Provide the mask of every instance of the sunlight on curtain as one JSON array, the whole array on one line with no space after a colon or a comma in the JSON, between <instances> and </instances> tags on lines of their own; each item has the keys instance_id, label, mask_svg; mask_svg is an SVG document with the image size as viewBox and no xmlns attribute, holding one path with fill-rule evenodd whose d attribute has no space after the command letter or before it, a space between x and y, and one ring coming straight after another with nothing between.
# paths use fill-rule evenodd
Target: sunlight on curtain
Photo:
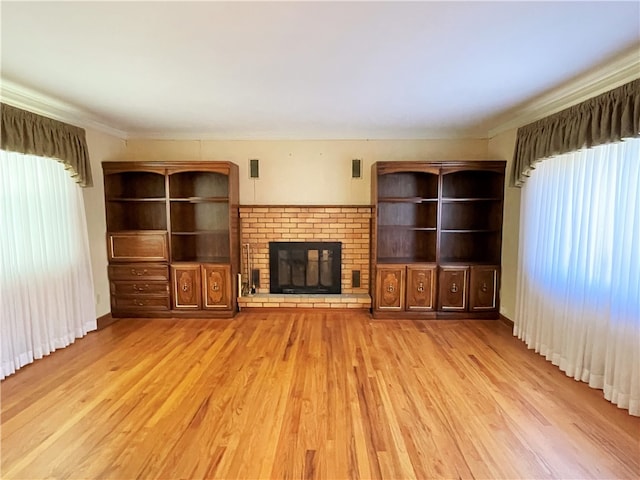
<instances>
[{"instance_id":1,"label":"sunlight on curtain","mask_svg":"<svg viewBox=\"0 0 640 480\"><path fill-rule=\"evenodd\" d=\"M22 366L67 345L96 327L96 317L85 213L81 190L65 170L63 165L55 160L0 150L0 319L2 378L13 373Z\"/></svg>"},{"instance_id":2,"label":"sunlight on curtain","mask_svg":"<svg viewBox=\"0 0 640 480\"><path fill-rule=\"evenodd\" d=\"M517 297L514 333L568 375L603 390L605 398L634 415L640 416L640 139L631 139L620 143L606 145L554 157L538 163L522 190Z\"/></svg>"}]
</instances>

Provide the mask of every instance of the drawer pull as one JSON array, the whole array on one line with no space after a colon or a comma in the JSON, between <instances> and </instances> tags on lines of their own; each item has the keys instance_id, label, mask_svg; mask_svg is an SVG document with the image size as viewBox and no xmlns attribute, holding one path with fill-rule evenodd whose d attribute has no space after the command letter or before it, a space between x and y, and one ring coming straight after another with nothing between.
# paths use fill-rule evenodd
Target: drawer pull
<instances>
[{"instance_id":1,"label":"drawer pull","mask_svg":"<svg viewBox=\"0 0 640 480\"><path fill-rule=\"evenodd\" d=\"M417 290L419 293L423 293L425 289L424 290L424 286L423 282L420 282L417 288Z\"/></svg>"},{"instance_id":2,"label":"drawer pull","mask_svg":"<svg viewBox=\"0 0 640 480\"><path fill-rule=\"evenodd\" d=\"M482 292L486 292L488 291L488 287L486 282L483 282L482 287L481 285L481 290Z\"/></svg>"},{"instance_id":3,"label":"drawer pull","mask_svg":"<svg viewBox=\"0 0 640 480\"><path fill-rule=\"evenodd\" d=\"M456 283L455 282L451 284L450 291L450 292L455 293L459 292L458 291L458 287Z\"/></svg>"},{"instance_id":4,"label":"drawer pull","mask_svg":"<svg viewBox=\"0 0 640 480\"><path fill-rule=\"evenodd\" d=\"M386 289L388 293L393 293L395 290L394 286L391 284L389 285L388 285Z\"/></svg>"},{"instance_id":5,"label":"drawer pull","mask_svg":"<svg viewBox=\"0 0 640 480\"><path fill-rule=\"evenodd\" d=\"M145 302L141 300L136 300L138 299L134 300L134 304L138 306L145 306Z\"/></svg>"},{"instance_id":6,"label":"drawer pull","mask_svg":"<svg viewBox=\"0 0 640 480\"><path fill-rule=\"evenodd\" d=\"M139 276L146 275L148 272L147 268L142 271L138 271L134 268L131 269L131 274Z\"/></svg>"},{"instance_id":7,"label":"drawer pull","mask_svg":"<svg viewBox=\"0 0 640 480\"><path fill-rule=\"evenodd\" d=\"M214 291L218 291L219 289L218 283L216 282L214 282L212 286L212 290Z\"/></svg>"},{"instance_id":8,"label":"drawer pull","mask_svg":"<svg viewBox=\"0 0 640 480\"><path fill-rule=\"evenodd\" d=\"M148 283L143 286L138 287L135 283L133 286L133 290L138 292L142 292L148 289L149 287Z\"/></svg>"}]
</instances>

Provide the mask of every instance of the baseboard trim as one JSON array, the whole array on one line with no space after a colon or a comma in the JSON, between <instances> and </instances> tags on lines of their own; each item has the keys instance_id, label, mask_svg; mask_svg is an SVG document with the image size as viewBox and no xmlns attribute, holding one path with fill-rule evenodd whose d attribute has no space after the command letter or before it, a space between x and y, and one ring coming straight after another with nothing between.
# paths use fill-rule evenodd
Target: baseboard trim
<instances>
[{"instance_id":1,"label":"baseboard trim","mask_svg":"<svg viewBox=\"0 0 640 480\"><path fill-rule=\"evenodd\" d=\"M101 330L105 328L118 321L119 319L120 318L115 318L110 314L112 313L107 313L97 318L97 330Z\"/></svg>"},{"instance_id":2,"label":"baseboard trim","mask_svg":"<svg viewBox=\"0 0 640 480\"><path fill-rule=\"evenodd\" d=\"M507 317L502 314L500 314L499 317L500 320L508 326L512 328L514 327L514 322Z\"/></svg>"}]
</instances>

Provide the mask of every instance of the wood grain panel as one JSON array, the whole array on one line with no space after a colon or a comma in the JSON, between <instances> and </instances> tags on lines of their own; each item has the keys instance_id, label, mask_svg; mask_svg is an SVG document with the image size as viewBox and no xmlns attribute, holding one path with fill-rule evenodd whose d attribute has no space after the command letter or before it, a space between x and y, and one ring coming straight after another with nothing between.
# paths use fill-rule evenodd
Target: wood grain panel
<instances>
[{"instance_id":1,"label":"wood grain panel","mask_svg":"<svg viewBox=\"0 0 640 480\"><path fill-rule=\"evenodd\" d=\"M435 310L436 277L437 267L434 265L407 265L407 301L407 310L431 311Z\"/></svg>"},{"instance_id":2,"label":"wood grain panel","mask_svg":"<svg viewBox=\"0 0 640 480\"><path fill-rule=\"evenodd\" d=\"M145 310L165 311L170 309L170 302L168 292L166 295L156 296L139 295L135 296L127 295L123 296L115 295L111 295L111 302L112 310L119 314L116 316L123 317L122 312Z\"/></svg>"},{"instance_id":3,"label":"wood grain panel","mask_svg":"<svg viewBox=\"0 0 640 480\"><path fill-rule=\"evenodd\" d=\"M167 236L166 232L157 232L153 233L140 231L139 232L117 233L112 233L108 234L108 253L109 261L116 262L147 261L164 261L168 260L168 255Z\"/></svg>"},{"instance_id":4,"label":"wood grain panel","mask_svg":"<svg viewBox=\"0 0 640 480\"><path fill-rule=\"evenodd\" d=\"M390 311L400 311L404 310L405 300L405 265L386 265L384 266L378 266L376 273L376 302L375 307L377 310Z\"/></svg>"},{"instance_id":5,"label":"wood grain panel","mask_svg":"<svg viewBox=\"0 0 640 480\"><path fill-rule=\"evenodd\" d=\"M169 282L151 282L142 280L133 282L129 281L116 281L110 282L110 289L112 294L119 295L160 295L169 296Z\"/></svg>"},{"instance_id":6,"label":"wood grain panel","mask_svg":"<svg viewBox=\"0 0 640 480\"><path fill-rule=\"evenodd\" d=\"M169 280L169 268L167 264L160 263L156 264L150 263L141 263L137 264L133 263L128 263L126 264L116 264L108 266L108 275L111 280L126 280L137 281L141 280L146 281L156 281Z\"/></svg>"},{"instance_id":7,"label":"wood grain panel","mask_svg":"<svg viewBox=\"0 0 640 480\"><path fill-rule=\"evenodd\" d=\"M438 299L439 308L444 311L465 311L467 308L467 288L469 267L451 267L447 266L440 269L439 276L439 294Z\"/></svg>"},{"instance_id":8,"label":"wood grain panel","mask_svg":"<svg viewBox=\"0 0 640 480\"><path fill-rule=\"evenodd\" d=\"M202 282L204 305L204 309L227 309L231 308L232 302L232 285L229 265L202 264Z\"/></svg>"},{"instance_id":9,"label":"wood grain panel","mask_svg":"<svg viewBox=\"0 0 640 480\"><path fill-rule=\"evenodd\" d=\"M498 283L499 275L499 266L470 266L469 304L470 311L491 310L496 310L498 303L498 295L499 287Z\"/></svg>"},{"instance_id":10,"label":"wood grain panel","mask_svg":"<svg viewBox=\"0 0 640 480\"><path fill-rule=\"evenodd\" d=\"M198 264L179 264L171 266L173 287L173 307L176 309L200 309L202 304L201 285L201 266Z\"/></svg>"}]
</instances>

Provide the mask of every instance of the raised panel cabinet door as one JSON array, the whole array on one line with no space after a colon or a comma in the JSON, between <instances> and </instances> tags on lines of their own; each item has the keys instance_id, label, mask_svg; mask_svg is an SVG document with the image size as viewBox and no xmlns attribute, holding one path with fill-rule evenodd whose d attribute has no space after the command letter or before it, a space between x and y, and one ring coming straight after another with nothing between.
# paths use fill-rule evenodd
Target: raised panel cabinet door
<instances>
[{"instance_id":1,"label":"raised panel cabinet door","mask_svg":"<svg viewBox=\"0 0 640 480\"><path fill-rule=\"evenodd\" d=\"M230 270L230 265L208 265L206 264L202 266L203 276L203 287L204 309L226 309L231 308L232 300Z\"/></svg>"},{"instance_id":2,"label":"raised panel cabinet door","mask_svg":"<svg viewBox=\"0 0 640 480\"><path fill-rule=\"evenodd\" d=\"M470 296L469 305L471 311L496 310L498 307L498 275L499 269L495 266L472 266L470 274Z\"/></svg>"},{"instance_id":3,"label":"raised panel cabinet door","mask_svg":"<svg viewBox=\"0 0 640 480\"><path fill-rule=\"evenodd\" d=\"M388 311L400 311L404 310L404 300L405 266L398 266L396 267L378 267L376 278L376 298L375 305L377 310Z\"/></svg>"},{"instance_id":4,"label":"raised panel cabinet door","mask_svg":"<svg viewBox=\"0 0 640 480\"><path fill-rule=\"evenodd\" d=\"M467 287L469 267L441 267L439 278L439 310L446 311L465 311L467 308Z\"/></svg>"},{"instance_id":5,"label":"raised panel cabinet door","mask_svg":"<svg viewBox=\"0 0 640 480\"><path fill-rule=\"evenodd\" d=\"M407 266L407 273L406 305L408 310L430 311L435 310L435 284L436 266Z\"/></svg>"},{"instance_id":6,"label":"raised panel cabinet door","mask_svg":"<svg viewBox=\"0 0 640 480\"><path fill-rule=\"evenodd\" d=\"M173 288L173 305L175 309L201 309L201 297L200 264L196 265L188 265L172 266Z\"/></svg>"}]
</instances>

